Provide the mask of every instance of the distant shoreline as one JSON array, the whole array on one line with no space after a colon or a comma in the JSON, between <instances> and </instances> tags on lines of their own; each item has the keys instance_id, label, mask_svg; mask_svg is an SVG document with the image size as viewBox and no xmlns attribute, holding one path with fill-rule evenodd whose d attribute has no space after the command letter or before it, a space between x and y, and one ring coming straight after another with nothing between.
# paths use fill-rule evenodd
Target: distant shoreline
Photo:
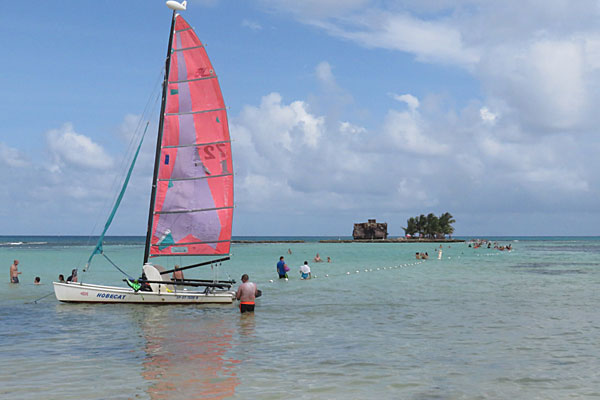
<instances>
[{"instance_id":1,"label":"distant shoreline","mask_svg":"<svg viewBox=\"0 0 600 400\"><path fill-rule=\"evenodd\" d=\"M465 242L465 239L442 239L420 238L415 239L399 238L394 238L390 239L368 239L346 240L319 240L320 243L454 243Z\"/></svg>"},{"instance_id":2,"label":"distant shoreline","mask_svg":"<svg viewBox=\"0 0 600 400\"><path fill-rule=\"evenodd\" d=\"M264 243L306 243L306 241L304 240L231 240L231 243L238 244L245 244Z\"/></svg>"},{"instance_id":3,"label":"distant shoreline","mask_svg":"<svg viewBox=\"0 0 600 400\"><path fill-rule=\"evenodd\" d=\"M361 239L357 240L349 239L335 239L319 240L318 243L456 243L465 242L465 239L435 239L421 238L417 239L395 238L390 239ZM244 244L267 243L305 243L308 241L302 240L232 240L231 242L235 244Z\"/></svg>"}]
</instances>

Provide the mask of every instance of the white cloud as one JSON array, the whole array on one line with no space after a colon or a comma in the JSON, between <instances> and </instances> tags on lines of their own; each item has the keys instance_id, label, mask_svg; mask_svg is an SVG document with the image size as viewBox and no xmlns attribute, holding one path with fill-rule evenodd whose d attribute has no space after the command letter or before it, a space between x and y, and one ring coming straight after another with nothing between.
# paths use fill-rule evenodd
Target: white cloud
<instances>
[{"instance_id":1,"label":"white cloud","mask_svg":"<svg viewBox=\"0 0 600 400\"><path fill-rule=\"evenodd\" d=\"M76 133L73 128L72 124L67 123L58 129L50 130L46 135L48 147L53 156L54 162L53 169L60 168L66 165L70 165L74 167L81 167L101 169L111 167L113 163L112 159L100 145L92 141L89 137Z\"/></svg>"},{"instance_id":2,"label":"white cloud","mask_svg":"<svg viewBox=\"0 0 600 400\"><path fill-rule=\"evenodd\" d=\"M257 31L262 30L262 26L258 22L246 19L243 19L241 25L242 27L246 27L254 31Z\"/></svg>"},{"instance_id":3,"label":"white cloud","mask_svg":"<svg viewBox=\"0 0 600 400\"><path fill-rule=\"evenodd\" d=\"M0 142L0 164L12 163L15 168L0 168L0 179L7 184L7 190L0 194L0 203L13 205L11 219L17 222L4 234L90 234L95 225L98 230L104 223L123 181L131 154L124 149L115 156L87 137L75 132L71 124L66 124L39 136L46 137L46 148L39 150L30 147L25 150L13 149ZM140 234L144 230L147 210L139 204L148 204L151 169L135 168L128 189L111 233ZM123 136L123 128L132 125L136 118L132 116L125 116L122 125L113 132L106 132L109 138L116 141ZM113 163L114 158L126 158L125 166L118 167Z\"/></svg>"},{"instance_id":4,"label":"white cloud","mask_svg":"<svg viewBox=\"0 0 600 400\"><path fill-rule=\"evenodd\" d=\"M496 122L497 116L497 115L493 113L486 107L482 107L480 110L480 116L482 121L489 124L493 124Z\"/></svg>"},{"instance_id":5,"label":"white cloud","mask_svg":"<svg viewBox=\"0 0 600 400\"><path fill-rule=\"evenodd\" d=\"M589 98L586 87L586 72L588 68L585 64L584 44L578 40L554 40L542 39L530 43L502 45L489 50L479 68L482 77L487 84L490 96L499 98L513 110L513 114L524 124L535 129L557 130L566 129L576 129L586 124L585 119L589 105Z\"/></svg>"},{"instance_id":6,"label":"white cloud","mask_svg":"<svg viewBox=\"0 0 600 400\"><path fill-rule=\"evenodd\" d=\"M409 108L412 112L416 111L420 104L419 100L414 96L410 94L396 95L398 94L391 94L391 95L395 100L406 103Z\"/></svg>"},{"instance_id":7,"label":"white cloud","mask_svg":"<svg viewBox=\"0 0 600 400\"><path fill-rule=\"evenodd\" d=\"M383 128L383 131L390 139L395 148L401 151L424 155L437 155L446 153L449 149L448 145L442 142L440 138L429 134L427 124L423 119L418 111L420 101L414 96L409 94L397 95L392 94L392 97L408 106L409 110L401 112L394 110L389 110L387 114Z\"/></svg>"},{"instance_id":8,"label":"white cloud","mask_svg":"<svg viewBox=\"0 0 600 400\"><path fill-rule=\"evenodd\" d=\"M499 98L490 98L487 106L474 99L462 109L445 109L433 95L422 99L408 93L387 95L406 105L406 110L388 109L381 125L365 127L350 119L337 119L341 113L317 114L316 109L326 110L349 104L325 91L311 105L329 99L324 107L314 109L304 100L285 102L277 92L264 96L258 106L247 106L231 122L237 175L237 200L239 208L257 214L266 209L283 220L302 214L307 221L329 213L349 213L353 220L357 214L383 215L422 212L424 207L435 212L454 211L461 213L481 212L496 213L509 212L515 207L553 207L556 202L573 206L578 198L589 198L599 191L587 172L587 166L594 156L574 160L572 155L577 153L578 141L565 135L554 135L538 138L529 134L510 113L511 107ZM336 88L340 93L348 90L338 86L330 63L322 61L315 70L316 83Z\"/></svg>"},{"instance_id":9,"label":"white cloud","mask_svg":"<svg viewBox=\"0 0 600 400\"><path fill-rule=\"evenodd\" d=\"M400 179L399 183L397 184L396 191L397 200L401 202L408 208L413 207L417 208L422 207L435 207L439 202L435 199L430 199L427 193L426 186L419 178L405 177Z\"/></svg>"},{"instance_id":10,"label":"white cloud","mask_svg":"<svg viewBox=\"0 0 600 400\"><path fill-rule=\"evenodd\" d=\"M323 61L317 65L316 70L315 68L317 79L320 81L326 84L333 85L335 85L335 80L332 73L331 67L329 63L325 61Z\"/></svg>"},{"instance_id":11,"label":"white cloud","mask_svg":"<svg viewBox=\"0 0 600 400\"><path fill-rule=\"evenodd\" d=\"M267 151L274 148L283 148L288 151L294 151L299 146L306 145L313 148L317 146L322 135L324 121L322 117L316 117L308 112L306 103L302 101L295 101L288 105L283 105L281 95L277 93L272 93L263 97L259 107L246 106L242 111L241 119L254 127L253 132L261 140L260 150L264 149Z\"/></svg>"},{"instance_id":12,"label":"white cloud","mask_svg":"<svg viewBox=\"0 0 600 400\"><path fill-rule=\"evenodd\" d=\"M361 200L346 194L351 193L361 186L380 191L384 190L385 184L378 180L364 183L364 179L372 174L376 167L373 161L364 156L365 147L363 134L367 133L365 128L346 122L338 122L333 129L327 127L326 117L311 113L304 101L295 101L286 104L276 92L263 97L258 107L245 106L239 116L232 118L230 122L236 171L237 202L239 206L254 210L269 209L274 210L312 210L321 212L335 202L337 208L352 209Z\"/></svg>"},{"instance_id":13,"label":"white cloud","mask_svg":"<svg viewBox=\"0 0 600 400\"><path fill-rule=\"evenodd\" d=\"M599 11L597 2L588 0L575 3L562 0L553 0L545 2L511 0L500 3L473 0L412 2L401 0L394 3L352 1L346 6L337 1L327 2L331 7L319 8L318 2L303 2L302 7L287 1L277 2L277 9L289 11L304 23L319 27L330 35L352 41L362 46L412 53L420 61L443 65L457 65L473 75L482 89L485 103L504 104L503 117L520 125L524 133L538 135L567 130L575 132L597 126L600 120L592 110L600 101L600 96L595 88L600 85L600 34L595 17Z\"/></svg>"},{"instance_id":14,"label":"white cloud","mask_svg":"<svg viewBox=\"0 0 600 400\"><path fill-rule=\"evenodd\" d=\"M18 150L0 142L0 161L4 164L9 167L16 168L20 168L28 166L29 164L24 154L23 154Z\"/></svg>"},{"instance_id":15,"label":"white cloud","mask_svg":"<svg viewBox=\"0 0 600 400\"><path fill-rule=\"evenodd\" d=\"M417 154L428 155L434 155L446 153L448 150L448 146L431 137L427 136L423 131L420 119L410 112L399 112L394 110L390 110L385 120L383 131L390 137L392 142L398 150Z\"/></svg>"},{"instance_id":16,"label":"white cloud","mask_svg":"<svg viewBox=\"0 0 600 400\"><path fill-rule=\"evenodd\" d=\"M331 15L343 15L368 5L372 0L305 0L301 1L289 0L259 0L262 4L270 8L295 14L299 19L312 18L322 18Z\"/></svg>"},{"instance_id":17,"label":"white cloud","mask_svg":"<svg viewBox=\"0 0 600 400\"><path fill-rule=\"evenodd\" d=\"M339 129L342 134L354 135L358 135L366 133L368 131L364 128L365 127L357 126L347 121L344 121L339 123Z\"/></svg>"},{"instance_id":18,"label":"white cloud","mask_svg":"<svg viewBox=\"0 0 600 400\"><path fill-rule=\"evenodd\" d=\"M468 47L464 42L460 31L453 27L445 21L429 21L419 19L407 14L396 14L380 11L366 11L358 15L349 17L340 22L321 20L311 21L311 23L324 29L332 35L353 41L370 48L380 48L397 50L416 54L418 60L429 62L437 62L457 64L468 67L478 62L479 55L476 49Z\"/></svg>"}]
</instances>

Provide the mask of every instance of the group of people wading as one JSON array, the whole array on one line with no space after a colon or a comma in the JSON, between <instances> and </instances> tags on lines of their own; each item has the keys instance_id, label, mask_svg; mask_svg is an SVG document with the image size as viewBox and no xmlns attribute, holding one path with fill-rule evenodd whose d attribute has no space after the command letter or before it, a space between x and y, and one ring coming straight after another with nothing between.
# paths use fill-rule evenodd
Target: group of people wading
<instances>
[{"instance_id":1,"label":"group of people wading","mask_svg":"<svg viewBox=\"0 0 600 400\"><path fill-rule=\"evenodd\" d=\"M19 260L15 259L10 267L9 272L10 283L15 284L20 284L19 277L22 273L22 272L18 270ZM64 276L65 275L61 274L57 277L59 282L64 283L77 282L77 269L73 269L71 275L65 280ZM36 285L41 285L41 278L38 276L36 276L33 283Z\"/></svg>"},{"instance_id":2,"label":"group of people wading","mask_svg":"<svg viewBox=\"0 0 600 400\"><path fill-rule=\"evenodd\" d=\"M288 279L288 273L290 269L285 262L284 257L285 256L281 256L278 263L276 267L279 279ZM304 261L304 264L300 266L299 271L302 280L311 279L312 277L311 270L308 264L308 261ZM318 252L317 255L318 258Z\"/></svg>"}]
</instances>

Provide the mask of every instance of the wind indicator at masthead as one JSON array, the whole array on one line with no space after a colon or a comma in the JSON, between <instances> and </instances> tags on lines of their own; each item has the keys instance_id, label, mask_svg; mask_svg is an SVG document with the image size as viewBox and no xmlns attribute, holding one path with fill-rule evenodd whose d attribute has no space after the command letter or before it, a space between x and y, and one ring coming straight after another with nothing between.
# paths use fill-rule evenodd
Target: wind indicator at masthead
<instances>
[{"instance_id":1,"label":"wind indicator at masthead","mask_svg":"<svg viewBox=\"0 0 600 400\"><path fill-rule=\"evenodd\" d=\"M177 2L179 1L170 0L168 1L166 1L166 5L171 9L177 11L181 11L186 10L186 7L187 1L183 1L182 3Z\"/></svg>"}]
</instances>

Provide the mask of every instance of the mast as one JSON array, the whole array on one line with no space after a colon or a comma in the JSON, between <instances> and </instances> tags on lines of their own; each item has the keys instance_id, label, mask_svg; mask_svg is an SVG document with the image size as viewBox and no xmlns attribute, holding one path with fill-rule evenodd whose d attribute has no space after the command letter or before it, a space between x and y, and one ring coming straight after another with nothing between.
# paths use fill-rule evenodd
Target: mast
<instances>
[{"instance_id":1,"label":"mast","mask_svg":"<svg viewBox=\"0 0 600 400\"><path fill-rule=\"evenodd\" d=\"M156 194L160 157L164 123L164 118L170 67L170 63L176 15L176 11L174 8L172 15L172 19L169 38L165 69L165 77L164 77L162 94L160 115L155 156L153 176L149 210L147 231L143 264L146 264L149 258L152 231L153 213Z\"/></svg>"}]
</instances>

